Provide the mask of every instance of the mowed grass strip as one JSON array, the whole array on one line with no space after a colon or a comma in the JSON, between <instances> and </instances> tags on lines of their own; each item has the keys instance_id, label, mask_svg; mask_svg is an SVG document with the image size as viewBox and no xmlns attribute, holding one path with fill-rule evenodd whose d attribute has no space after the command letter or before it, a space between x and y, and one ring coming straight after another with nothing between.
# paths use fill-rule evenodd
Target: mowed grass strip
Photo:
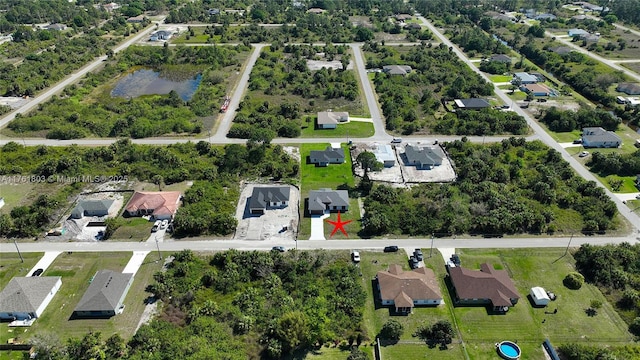
<instances>
[{"instance_id":1,"label":"mowed grass strip","mask_svg":"<svg viewBox=\"0 0 640 360\"><path fill-rule=\"evenodd\" d=\"M125 306L124 312L109 319L87 319L71 320L72 312L90 285L90 281L97 271L105 269L117 271L122 271L132 255L131 252L97 253L84 253L75 252L60 254L42 276L62 276L62 286L42 315L29 330L30 336L39 333L53 333L63 340L72 337L81 337L90 331L98 331L107 337L117 332L126 339L132 336L141 317L144 306L144 299L150 295L143 290L152 279L153 274L161 269L162 262L155 263L156 252L149 255L135 276L134 282L124 302Z\"/></svg>"},{"instance_id":2,"label":"mowed grass strip","mask_svg":"<svg viewBox=\"0 0 640 360\"><path fill-rule=\"evenodd\" d=\"M0 289L3 289L10 281L14 277L21 277L32 275L28 273L39 260L42 257L43 253L22 253L22 257L24 258L24 262L22 262L18 253L0 253ZM14 244L6 243L2 243L2 247L5 248L14 247Z\"/></svg>"},{"instance_id":3,"label":"mowed grass strip","mask_svg":"<svg viewBox=\"0 0 640 360\"><path fill-rule=\"evenodd\" d=\"M309 155L312 150L323 150L331 144L326 143L324 144L302 144L300 148L301 156L301 165L300 174L301 178L300 201L300 230L298 236L299 239L305 239L309 237L311 233L311 217L305 217L306 205L306 201L309 196L309 191L327 188L335 190L342 186L354 187L355 182L352 173L352 162L347 144L341 145L345 153L345 163L341 164L330 164L325 167L319 167L313 164L308 163L309 159ZM350 203L349 210L341 215L342 221L351 220L353 221L344 227L350 238L356 237L361 228L359 206L356 198L350 198ZM326 223L324 228L327 239L334 227ZM339 233L332 238L338 239L342 239L346 238L343 234ZM332 213L329 220L336 220L338 216Z\"/></svg>"},{"instance_id":4,"label":"mowed grass strip","mask_svg":"<svg viewBox=\"0 0 640 360\"><path fill-rule=\"evenodd\" d=\"M347 138L366 138L374 135L374 126L372 122L366 121L352 121L342 124L338 124L337 128L333 129L318 129L314 123L315 122L303 122L303 125L301 133L301 137L306 138L341 138L347 141Z\"/></svg>"}]
</instances>

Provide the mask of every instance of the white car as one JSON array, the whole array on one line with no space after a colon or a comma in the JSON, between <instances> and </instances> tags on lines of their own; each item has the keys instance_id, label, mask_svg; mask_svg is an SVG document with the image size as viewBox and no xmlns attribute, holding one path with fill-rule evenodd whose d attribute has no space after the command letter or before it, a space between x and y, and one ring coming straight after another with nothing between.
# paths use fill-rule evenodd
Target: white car
<instances>
[{"instance_id":1,"label":"white car","mask_svg":"<svg viewBox=\"0 0 640 360\"><path fill-rule=\"evenodd\" d=\"M352 254L352 260L357 263L361 261L360 255L358 251L353 251Z\"/></svg>"},{"instance_id":2,"label":"white car","mask_svg":"<svg viewBox=\"0 0 640 360\"><path fill-rule=\"evenodd\" d=\"M160 227L161 231L163 229L166 229L168 225L168 220L164 219L166 220L162 220Z\"/></svg>"},{"instance_id":3,"label":"white car","mask_svg":"<svg viewBox=\"0 0 640 360\"><path fill-rule=\"evenodd\" d=\"M590 153L586 151L582 151L579 155L579 157L587 157L589 154Z\"/></svg>"},{"instance_id":4,"label":"white car","mask_svg":"<svg viewBox=\"0 0 640 360\"><path fill-rule=\"evenodd\" d=\"M160 227L162 223L160 220L157 220L152 227L151 232L156 232Z\"/></svg>"}]
</instances>

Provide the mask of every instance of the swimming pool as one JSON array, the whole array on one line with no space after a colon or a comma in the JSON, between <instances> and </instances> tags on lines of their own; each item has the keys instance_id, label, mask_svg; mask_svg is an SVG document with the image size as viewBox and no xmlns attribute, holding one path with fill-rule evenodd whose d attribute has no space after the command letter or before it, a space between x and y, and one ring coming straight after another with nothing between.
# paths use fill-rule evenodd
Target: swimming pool
<instances>
[{"instance_id":1,"label":"swimming pool","mask_svg":"<svg viewBox=\"0 0 640 360\"><path fill-rule=\"evenodd\" d=\"M501 357L505 359L511 360L515 360L520 359L521 351L518 345L510 341L504 341L496 345L497 350Z\"/></svg>"}]
</instances>

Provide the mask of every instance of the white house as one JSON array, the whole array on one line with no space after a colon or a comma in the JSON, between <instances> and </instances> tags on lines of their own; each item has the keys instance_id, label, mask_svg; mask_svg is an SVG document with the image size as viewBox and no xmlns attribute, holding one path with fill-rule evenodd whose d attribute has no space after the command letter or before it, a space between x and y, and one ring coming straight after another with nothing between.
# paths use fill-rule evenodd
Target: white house
<instances>
[{"instance_id":1,"label":"white house","mask_svg":"<svg viewBox=\"0 0 640 360\"><path fill-rule=\"evenodd\" d=\"M536 306L546 306L550 301L550 299L546 292L544 288L540 287L532 287L530 290L530 295L532 300Z\"/></svg>"},{"instance_id":2,"label":"white house","mask_svg":"<svg viewBox=\"0 0 640 360\"><path fill-rule=\"evenodd\" d=\"M375 155L377 161L383 163L384 167L393 167L396 161L396 157L391 145L381 145L377 144L373 150L373 154Z\"/></svg>"},{"instance_id":3,"label":"white house","mask_svg":"<svg viewBox=\"0 0 640 360\"><path fill-rule=\"evenodd\" d=\"M582 143L585 148L615 148L619 147L622 143L622 139L618 135L611 131L607 131L600 127L589 127L587 128L583 128L582 139Z\"/></svg>"},{"instance_id":4,"label":"white house","mask_svg":"<svg viewBox=\"0 0 640 360\"><path fill-rule=\"evenodd\" d=\"M58 291L62 284L61 277L57 276L46 276L42 277L35 276L31 277L14 277L0 293L0 319L12 321L15 320L34 320L40 316Z\"/></svg>"}]
</instances>

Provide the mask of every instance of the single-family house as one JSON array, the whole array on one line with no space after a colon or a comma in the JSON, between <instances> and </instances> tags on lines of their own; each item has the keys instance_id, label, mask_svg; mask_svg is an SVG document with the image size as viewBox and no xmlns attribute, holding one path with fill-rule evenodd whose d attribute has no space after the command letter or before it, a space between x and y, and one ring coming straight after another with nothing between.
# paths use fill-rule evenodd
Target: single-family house
<instances>
[{"instance_id":1,"label":"single-family house","mask_svg":"<svg viewBox=\"0 0 640 360\"><path fill-rule=\"evenodd\" d=\"M104 4L103 7L107 12L112 12L117 9L120 8L120 5L114 2L110 2L112 3Z\"/></svg>"},{"instance_id":2,"label":"single-family house","mask_svg":"<svg viewBox=\"0 0 640 360\"><path fill-rule=\"evenodd\" d=\"M586 2L582 4L582 8L587 11L589 11L600 12L605 10L604 7L597 5L592 4L587 2Z\"/></svg>"},{"instance_id":3,"label":"single-family house","mask_svg":"<svg viewBox=\"0 0 640 360\"><path fill-rule=\"evenodd\" d=\"M405 154L407 161L407 165L416 166L417 169L432 169L436 166L441 165L445 155L443 150L439 145L427 146L407 145L405 148Z\"/></svg>"},{"instance_id":4,"label":"single-family house","mask_svg":"<svg viewBox=\"0 0 640 360\"><path fill-rule=\"evenodd\" d=\"M150 41L151 41L169 40L172 36L174 34L170 31L164 30L159 30L153 33L152 33L150 37Z\"/></svg>"},{"instance_id":5,"label":"single-family house","mask_svg":"<svg viewBox=\"0 0 640 360\"><path fill-rule=\"evenodd\" d=\"M498 62L502 63L511 64L512 62L512 58L504 54L496 54L487 59L489 60L488 61L494 62Z\"/></svg>"},{"instance_id":6,"label":"single-family house","mask_svg":"<svg viewBox=\"0 0 640 360\"><path fill-rule=\"evenodd\" d=\"M410 23L405 25L405 28L411 30L421 30L422 28L422 26L420 24L416 23Z\"/></svg>"},{"instance_id":7,"label":"single-family house","mask_svg":"<svg viewBox=\"0 0 640 360\"><path fill-rule=\"evenodd\" d=\"M78 203L71 213L71 217L75 219L79 219L85 216L94 217L98 217L107 216L109 213L109 211L114 202L113 200L83 200Z\"/></svg>"},{"instance_id":8,"label":"single-family house","mask_svg":"<svg viewBox=\"0 0 640 360\"><path fill-rule=\"evenodd\" d=\"M454 101L455 107L459 109L472 110L477 110L491 107L490 103L486 99L478 98L471 98L469 99L455 99Z\"/></svg>"},{"instance_id":9,"label":"single-family house","mask_svg":"<svg viewBox=\"0 0 640 360\"><path fill-rule=\"evenodd\" d=\"M311 8L307 10L307 13L320 14L322 14L326 12L326 10L319 8Z\"/></svg>"},{"instance_id":10,"label":"single-family house","mask_svg":"<svg viewBox=\"0 0 640 360\"><path fill-rule=\"evenodd\" d=\"M54 23L44 27L44 29L57 31L61 31L66 29L66 25L58 23Z\"/></svg>"},{"instance_id":11,"label":"single-family house","mask_svg":"<svg viewBox=\"0 0 640 360\"><path fill-rule=\"evenodd\" d=\"M315 164L319 166L327 166L330 164L340 164L345 163L345 155L344 150L340 147L327 146L326 150L314 150L310 151L310 163Z\"/></svg>"},{"instance_id":12,"label":"single-family house","mask_svg":"<svg viewBox=\"0 0 640 360\"><path fill-rule=\"evenodd\" d=\"M555 15L547 13L542 13L544 14L539 14L534 17L535 20L543 21L544 20L556 20L557 18Z\"/></svg>"},{"instance_id":13,"label":"single-family house","mask_svg":"<svg viewBox=\"0 0 640 360\"><path fill-rule=\"evenodd\" d=\"M598 34L586 34L588 35L583 35L579 37L581 39L587 42L588 43L597 43L600 39L600 35Z\"/></svg>"},{"instance_id":14,"label":"single-family house","mask_svg":"<svg viewBox=\"0 0 640 360\"><path fill-rule=\"evenodd\" d=\"M404 76L411 72L412 70L411 66L405 65L387 65L383 66L383 72L389 75L399 75Z\"/></svg>"},{"instance_id":15,"label":"single-family house","mask_svg":"<svg viewBox=\"0 0 640 360\"><path fill-rule=\"evenodd\" d=\"M251 214L264 214L265 210L271 209L284 208L288 206L290 195L290 187L286 186L278 186L276 187L254 187L250 198L248 199L249 203L249 209Z\"/></svg>"},{"instance_id":16,"label":"single-family house","mask_svg":"<svg viewBox=\"0 0 640 360\"><path fill-rule=\"evenodd\" d=\"M546 306L551 300L544 288L540 287L532 287L530 290L530 294L529 294L535 306Z\"/></svg>"},{"instance_id":17,"label":"single-family house","mask_svg":"<svg viewBox=\"0 0 640 360\"><path fill-rule=\"evenodd\" d=\"M372 152L375 156L378 162L383 163L384 167L392 167L395 165L396 159L395 153L391 145L384 145L376 144Z\"/></svg>"},{"instance_id":18,"label":"single-family house","mask_svg":"<svg viewBox=\"0 0 640 360\"><path fill-rule=\"evenodd\" d=\"M576 15L571 17L572 20L579 21L583 21L588 18L587 17L587 16L583 14L579 14L581 15Z\"/></svg>"},{"instance_id":19,"label":"single-family house","mask_svg":"<svg viewBox=\"0 0 640 360\"><path fill-rule=\"evenodd\" d=\"M411 20L412 19L412 15L406 14L398 14L394 16L397 21L401 21L403 22L407 20Z\"/></svg>"},{"instance_id":20,"label":"single-family house","mask_svg":"<svg viewBox=\"0 0 640 360\"><path fill-rule=\"evenodd\" d=\"M439 305L443 303L443 298L439 287L437 278L432 270L426 267L422 267L409 271L404 271L400 265L395 264L391 264L387 271L378 271L376 276L378 289L380 296L380 301L383 306L393 306L396 313L411 313L413 308L418 305Z\"/></svg>"},{"instance_id":21,"label":"single-family house","mask_svg":"<svg viewBox=\"0 0 640 360\"><path fill-rule=\"evenodd\" d=\"M552 90L545 85L543 84L525 84L520 86L520 90L526 93L530 93L535 96L549 96L552 94Z\"/></svg>"},{"instance_id":22,"label":"single-family house","mask_svg":"<svg viewBox=\"0 0 640 360\"><path fill-rule=\"evenodd\" d=\"M129 17L127 20L128 23L142 23L144 20L144 15L140 15L133 17Z\"/></svg>"},{"instance_id":23,"label":"single-family house","mask_svg":"<svg viewBox=\"0 0 640 360\"><path fill-rule=\"evenodd\" d=\"M526 72L518 72L514 74L514 80L511 82L518 82L521 84L534 84L538 82L538 78Z\"/></svg>"},{"instance_id":24,"label":"single-family house","mask_svg":"<svg viewBox=\"0 0 640 360\"><path fill-rule=\"evenodd\" d=\"M577 28L572 28L574 29L569 29L568 32L569 37L580 37L584 36L589 35L589 32L585 30Z\"/></svg>"},{"instance_id":25,"label":"single-family house","mask_svg":"<svg viewBox=\"0 0 640 360\"><path fill-rule=\"evenodd\" d=\"M523 11L525 15L528 19L532 19L537 15L537 11L534 9L527 9Z\"/></svg>"},{"instance_id":26,"label":"single-family house","mask_svg":"<svg viewBox=\"0 0 640 360\"><path fill-rule=\"evenodd\" d=\"M549 51L551 51L557 54L562 55L566 55L570 53L573 49L569 47L565 46L561 46L557 47L549 48Z\"/></svg>"},{"instance_id":27,"label":"single-family house","mask_svg":"<svg viewBox=\"0 0 640 360\"><path fill-rule=\"evenodd\" d=\"M126 296L134 279L133 274L129 273L125 274L109 270L100 270L94 276L89 286L75 308L73 314L74 317L90 318L98 318L111 317L121 312L124 307L123 303Z\"/></svg>"},{"instance_id":28,"label":"single-family house","mask_svg":"<svg viewBox=\"0 0 640 360\"><path fill-rule=\"evenodd\" d=\"M632 83L619 83L617 87L616 86L616 91L620 92L625 93L628 95L640 95L640 84Z\"/></svg>"},{"instance_id":29,"label":"single-family house","mask_svg":"<svg viewBox=\"0 0 640 360\"><path fill-rule=\"evenodd\" d=\"M317 112L317 127L320 129L335 129L339 123L347 122L349 117L349 112L338 112L329 111L325 112Z\"/></svg>"},{"instance_id":30,"label":"single-family house","mask_svg":"<svg viewBox=\"0 0 640 360\"><path fill-rule=\"evenodd\" d=\"M460 266L452 267L447 267L451 284L453 301L456 306L475 305L487 305L497 312L505 312L519 301L520 296L513 282L505 270L497 270L487 263L480 264L480 270L471 270Z\"/></svg>"},{"instance_id":31,"label":"single-family house","mask_svg":"<svg viewBox=\"0 0 640 360\"><path fill-rule=\"evenodd\" d=\"M619 147L622 143L621 139L618 135L611 131L608 131L600 127L589 127L583 128L582 139L582 143L585 148L591 147L592 148L615 148Z\"/></svg>"},{"instance_id":32,"label":"single-family house","mask_svg":"<svg viewBox=\"0 0 640 360\"><path fill-rule=\"evenodd\" d=\"M30 277L16 277L12 278L0 294L0 320L10 321L19 320L33 320L41 316L41 315L61 286L62 284L61 277L57 276L34 276Z\"/></svg>"},{"instance_id":33,"label":"single-family house","mask_svg":"<svg viewBox=\"0 0 640 360\"><path fill-rule=\"evenodd\" d=\"M177 211L181 197L181 193L178 191L154 192L148 192L136 191L127 204L125 208L125 215L132 217L150 215L152 219L159 220L171 220Z\"/></svg>"},{"instance_id":34,"label":"single-family house","mask_svg":"<svg viewBox=\"0 0 640 360\"><path fill-rule=\"evenodd\" d=\"M339 211L343 212L349 210L349 196L347 190L334 190L325 188L318 190L313 190L309 192L308 207L308 211L310 215L321 215L327 212L335 212Z\"/></svg>"},{"instance_id":35,"label":"single-family house","mask_svg":"<svg viewBox=\"0 0 640 360\"><path fill-rule=\"evenodd\" d=\"M491 16L492 19L501 21L514 22L516 21L516 18L513 16L505 14L497 13Z\"/></svg>"}]
</instances>

